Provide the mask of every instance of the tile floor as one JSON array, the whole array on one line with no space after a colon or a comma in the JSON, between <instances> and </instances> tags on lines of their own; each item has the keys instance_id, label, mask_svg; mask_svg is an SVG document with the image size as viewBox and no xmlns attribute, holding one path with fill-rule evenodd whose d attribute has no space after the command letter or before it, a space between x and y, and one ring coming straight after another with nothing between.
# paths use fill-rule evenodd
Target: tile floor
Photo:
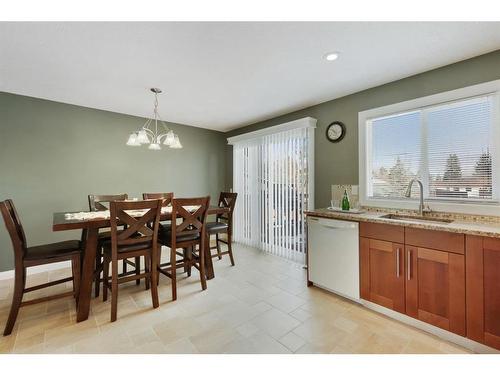
<instances>
[{"instance_id":1,"label":"tile floor","mask_svg":"<svg viewBox=\"0 0 500 375\"><path fill-rule=\"evenodd\" d=\"M228 257L218 260L214 259L216 278L208 282L208 290L202 291L196 271L189 279L179 273L178 300L171 302L170 281L162 276L160 284L160 307L153 310L149 292L144 290L144 284L137 286L133 283L122 285L119 294L118 321L110 324L110 304L96 298L92 301L90 319L76 325L74 301L68 298L22 308L12 335L0 338L0 353L469 353L465 349L371 311L356 304L316 288L306 288L305 271L300 266L248 247L235 245L236 266L231 268ZM2 330L7 317L12 291L12 280L0 281L0 323ZM27 286L65 276L69 270L39 273L28 278ZM69 283L37 292L38 296L71 288Z\"/></svg>"}]
</instances>

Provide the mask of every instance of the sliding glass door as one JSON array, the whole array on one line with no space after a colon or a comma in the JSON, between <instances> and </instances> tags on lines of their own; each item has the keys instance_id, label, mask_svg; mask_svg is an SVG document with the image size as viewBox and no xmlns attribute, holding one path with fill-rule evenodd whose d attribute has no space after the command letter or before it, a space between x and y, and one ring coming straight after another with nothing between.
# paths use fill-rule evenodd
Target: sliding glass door
<instances>
[{"instance_id":1,"label":"sliding glass door","mask_svg":"<svg viewBox=\"0 0 500 375\"><path fill-rule=\"evenodd\" d=\"M304 211L312 209L314 204L313 189L314 170L313 165L314 128L309 119L301 126L288 130L282 130L265 134L238 141L233 143L234 191L238 193L238 202L236 206L234 218L234 240L240 242L301 263L305 263L305 220Z\"/></svg>"}]
</instances>

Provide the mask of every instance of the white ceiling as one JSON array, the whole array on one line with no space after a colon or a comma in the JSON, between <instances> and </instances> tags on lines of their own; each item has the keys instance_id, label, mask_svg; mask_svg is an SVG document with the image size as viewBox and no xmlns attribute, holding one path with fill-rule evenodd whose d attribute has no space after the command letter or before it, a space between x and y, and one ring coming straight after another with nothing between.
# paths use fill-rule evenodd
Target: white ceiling
<instances>
[{"instance_id":1,"label":"white ceiling","mask_svg":"<svg viewBox=\"0 0 500 375\"><path fill-rule=\"evenodd\" d=\"M0 91L9 92L94 108L141 116L151 116L153 98L148 88L157 86L165 91L160 97L160 115L168 121L224 131L259 121L491 51L500 48L500 22L480 23L469 22L453 23L370 23L342 22L312 23L307 22L277 23L168 22L154 23L2 23L0 27ZM341 51L340 58L334 62L325 61L322 56L329 51Z\"/></svg>"}]
</instances>

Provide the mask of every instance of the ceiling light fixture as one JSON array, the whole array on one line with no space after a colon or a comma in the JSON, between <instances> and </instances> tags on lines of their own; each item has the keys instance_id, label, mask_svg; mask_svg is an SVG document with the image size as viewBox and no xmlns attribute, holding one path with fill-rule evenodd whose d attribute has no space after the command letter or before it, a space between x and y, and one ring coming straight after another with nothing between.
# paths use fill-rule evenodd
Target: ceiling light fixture
<instances>
[{"instance_id":1,"label":"ceiling light fixture","mask_svg":"<svg viewBox=\"0 0 500 375\"><path fill-rule=\"evenodd\" d=\"M153 150L161 150L161 144L168 146L174 149L180 149L183 147L179 139L178 135L173 132L160 117L158 111L158 95L163 90L156 88L149 89L155 94L154 111L154 119L152 118L148 119L138 130L130 134L128 139L125 145L136 147L145 144L149 144L148 149Z\"/></svg>"},{"instance_id":2,"label":"ceiling light fixture","mask_svg":"<svg viewBox=\"0 0 500 375\"><path fill-rule=\"evenodd\" d=\"M326 54L325 53L324 58L328 61L333 61L338 59L339 55L339 53L337 52L331 52Z\"/></svg>"}]
</instances>

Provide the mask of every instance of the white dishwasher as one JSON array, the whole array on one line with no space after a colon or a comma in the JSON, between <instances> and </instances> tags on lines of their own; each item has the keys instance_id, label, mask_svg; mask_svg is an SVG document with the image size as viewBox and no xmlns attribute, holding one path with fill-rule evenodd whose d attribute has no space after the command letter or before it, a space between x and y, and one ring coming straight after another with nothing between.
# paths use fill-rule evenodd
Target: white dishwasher
<instances>
[{"instance_id":1,"label":"white dishwasher","mask_svg":"<svg viewBox=\"0 0 500 375\"><path fill-rule=\"evenodd\" d=\"M340 220L321 218L308 216L308 262L309 280L318 286L355 301L360 302L359 287L359 226L357 222L353 222Z\"/></svg>"}]
</instances>

